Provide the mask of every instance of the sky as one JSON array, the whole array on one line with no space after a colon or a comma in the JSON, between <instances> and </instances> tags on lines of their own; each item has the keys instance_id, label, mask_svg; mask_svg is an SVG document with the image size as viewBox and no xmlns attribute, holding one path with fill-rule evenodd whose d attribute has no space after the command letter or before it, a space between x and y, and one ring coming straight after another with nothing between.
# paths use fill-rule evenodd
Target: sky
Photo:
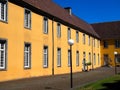
<instances>
[{"instance_id":1,"label":"sky","mask_svg":"<svg viewBox=\"0 0 120 90\"><path fill-rule=\"evenodd\" d=\"M120 0L52 0L60 6L64 8L65 7L71 7L72 9L72 13L74 14L85 21L91 24L94 23L109 22L116 21L120 21Z\"/></svg>"}]
</instances>

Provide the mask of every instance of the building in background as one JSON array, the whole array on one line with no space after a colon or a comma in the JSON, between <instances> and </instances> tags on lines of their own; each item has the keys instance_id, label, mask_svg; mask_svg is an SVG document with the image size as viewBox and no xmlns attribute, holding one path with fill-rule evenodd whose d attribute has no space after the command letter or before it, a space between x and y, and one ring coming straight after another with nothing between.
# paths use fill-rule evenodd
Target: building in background
<instances>
[{"instance_id":1,"label":"building in background","mask_svg":"<svg viewBox=\"0 0 120 90\"><path fill-rule=\"evenodd\" d=\"M51 0L1 0L0 3L0 82L3 81L18 79L42 76L53 75L69 73L70 71L70 46L68 45L68 41L71 37L75 42L72 48L73 72L78 72L82 71L82 66L83 58L85 58L86 62L90 64L89 69L91 69L102 66L101 65L100 56L100 41L99 36L89 24L72 14L72 11L69 7L64 9L57 5Z\"/></svg>"},{"instance_id":2,"label":"building in background","mask_svg":"<svg viewBox=\"0 0 120 90\"><path fill-rule=\"evenodd\" d=\"M120 21L114 21L116 22L112 22L100 23L92 24L93 27L96 32L100 36L101 40L100 46L101 52L101 56L102 66L106 65L109 66L107 65L114 66L115 64L115 58L117 58L117 61L116 62L120 63ZM114 51L115 52L119 53L116 55L114 55Z\"/></svg>"}]
</instances>

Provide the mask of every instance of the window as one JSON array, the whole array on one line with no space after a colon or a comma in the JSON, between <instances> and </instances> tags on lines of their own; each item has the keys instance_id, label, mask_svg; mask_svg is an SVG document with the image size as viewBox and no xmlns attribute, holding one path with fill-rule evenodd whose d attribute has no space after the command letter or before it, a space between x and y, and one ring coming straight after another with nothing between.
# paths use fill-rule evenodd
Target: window
<instances>
[{"instance_id":1,"label":"window","mask_svg":"<svg viewBox=\"0 0 120 90\"><path fill-rule=\"evenodd\" d=\"M57 50L57 66L60 67L61 65L61 49L59 47Z\"/></svg>"},{"instance_id":2,"label":"window","mask_svg":"<svg viewBox=\"0 0 120 90\"><path fill-rule=\"evenodd\" d=\"M108 48L108 44L107 41L103 41L104 47L104 48Z\"/></svg>"},{"instance_id":3,"label":"window","mask_svg":"<svg viewBox=\"0 0 120 90\"><path fill-rule=\"evenodd\" d=\"M94 52L94 65L96 65L96 56Z\"/></svg>"},{"instance_id":4,"label":"window","mask_svg":"<svg viewBox=\"0 0 120 90\"><path fill-rule=\"evenodd\" d=\"M76 66L79 66L79 51L76 51Z\"/></svg>"},{"instance_id":5,"label":"window","mask_svg":"<svg viewBox=\"0 0 120 90\"><path fill-rule=\"evenodd\" d=\"M94 48L96 43L95 44L95 39L94 37L93 42Z\"/></svg>"},{"instance_id":6,"label":"window","mask_svg":"<svg viewBox=\"0 0 120 90\"><path fill-rule=\"evenodd\" d=\"M0 0L0 20L3 21L7 21L7 0Z\"/></svg>"},{"instance_id":7,"label":"window","mask_svg":"<svg viewBox=\"0 0 120 90\"><path fill-rule=\"evenodd\" d=\"M104 60L104 65L107 66L109 65L109 55L108 54L104 54L103 56Z\"/></svg>"},{"instance_id":8,"label":"window","mask_svg":"<svg viewBox=\"0 0 120 90\"><path fill-rule=\"evenodd\" d=\"M76 41L78 44L79 40L79 33L80 32L76 31Z\"/></svg>"},{"instance_id":9,"label":"window","mask_svg":"<svg viewBox=\"0 0 120 90\"><path fill-rule=\"evenodd\" d=\"M68 41L71 37L71 31L69 27L68 30Z\"/></svg>"},{"instance_id":10,"label":"window","mask_svg":"<svg viewBox=\"0 0 120 90\"><path fill-rule=\"evenodd\" d=\"M70 50L68 50L68 66L70 66Z\"/></svg>"},{"instance_id":11,"label":"window","mask_svg":"<svg viewBox=\"0 0 120 90\"><path fill-rule=\"evenodd\" d=\"M98 46L99 49L99 43L100 45L99 40L97 40L98 44L97 42Z\"/></svg>"},{"instance_id":12,"label":"window","mask_svg":"<svg viewBox=\"0 0 120 90\"><path fill-rule=\"evenodd\" d=\"M61 24L59 23L57 23L57 37L61 37Z\"/></svg>"},{"instance_id":13,"label":"window","mask_svg":"<svg viewBox=\"0 0 120 90\"><path fill-rule=\"evenodd\" d=\"M116 48L120 48L120 40L115 40L115 46Z\"/></svg>"},{"instance_id":14,"label":"window","mask_svg":"<svg viewBox=\"0 0 120 90\"><path fill-rule=\"evenodd\" d=\"M83 34L83 44L85 44L85 34Z\"/></svg>"},{"instance_id":15,"label":"window","mask_svg":"<svg viewBox=\"0 0 120 90\"><path fill-rule=\"evenodd\" d=\"M24 22L25 26L24 24L25 28L29 28L30 30L31 26L31 11L27 9L25 9L25 16L24 14L25 17Z\"/></svg>"},{"instance_id":16,"label":"window","mask_svg":"<svg viewBox=\"0 0 120 90\"><path fill-rule=\"evenodd\" d=\"M48 67L48 47L46 46L44 46L44 58L43 63L43 67Z\"/></svg>"},{"instance_id":17,"label":"window","mask_svg":"<svg viewBox=\"0 0 120 90\"><path fill-rule=\"evenodd\" d=\"M91 62L91 53L89 53L89 62Z\"/></svg>"},{"instance_id":18,"label":"window","mask_svg":"<svg viewBox=\"0 0 120 90\"><path fill-rule=\"evenodd\" d=\"M4 40L0 40L0 70L3 69L1 70L6 69L6 41Z\"/></svg>"},{"instance_id":19,"label":"window","mask_svg":"<svg viewBox=\"0 0 120 90\"><path fill-rule=\"evenodd\" d=\"M86 58L86 54L87 53L83 52L83 58Z\"/></svg>"},{"instance_id":20,"label":"window","mask_svg":"<svg viewBox=\"0 0 120 90\"><path fill-rule=\"evenodd\" d=\"M88 44L90 47L90 36L88 36Z\"/></svg>"},{"instance_id":21,"label":"window","mask_svg":"<svg viewBox=\"0 0 120 90\"><path fill-rule=\"evenodd\" d=\"M25 43L24 50L24 68L30 68L31 60L31 44Z\"/></svg>"},{"instance_id":22,"label":"window","mask_svg":"<svg viewBox=\"0 0 120 90\"><path fill-rule=\"evenodd\" d=\"M98 66L100 63L100 58L98 53Z\"/></svg>"},{"instance_id":23,"label":"window","mask_svg":"<svg viewBox=\"0 0 120 90\"><path fill-rule=\"evenodd\" d=\"M44 33L47 34L48 32L48 18L46 17L44 17Z\"/></svg>"}]
</instances>

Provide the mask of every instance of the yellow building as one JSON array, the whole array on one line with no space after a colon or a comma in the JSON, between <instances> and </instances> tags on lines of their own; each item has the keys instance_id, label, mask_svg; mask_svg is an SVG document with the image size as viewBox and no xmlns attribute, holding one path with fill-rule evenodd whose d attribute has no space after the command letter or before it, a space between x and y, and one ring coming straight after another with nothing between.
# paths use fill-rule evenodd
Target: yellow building
<instances>
[{"instance_id":1,"label":"yellow building","mask_svg":"<svg viewBox=\"0 0 120 90\"><path fill-rule=\"evenodd\" d=\"M1 0L0 3L0 82L3 81L18 79L25 78L36 77L40 76L53 75L69 73L70 71L70 46L68 45L68 41L71 37L75 42L72 48L73 72L81 72L83 68L83 60L85 57L86 63L92 64L87 68L92 69L93 69L101 66L100 53L100 42L99 37L97 34L90 25L77 17L73 15L70 8L66 8L64 9L55 4L52 0Z\"/></svg>"},{"instance_id":2,"label":"yellow building","mask_svg":"<svg viewBox=\"0 0 120 90\"><path fill-rule=\"evenodd\" d=\"M107 66L105 65L110 66L115 66L115 60L116 62L116 63L120 64L120 21L114 21L116 22L112 22L100 23L92 24L92 25L94 29L99 35L101 39L101 46L100 44L101 48L100 46L101 50L101 62L102 60L101 65L104 66L104 65ZM117 52L116 54L114 53Z\"/></svg>"}]
</instances>

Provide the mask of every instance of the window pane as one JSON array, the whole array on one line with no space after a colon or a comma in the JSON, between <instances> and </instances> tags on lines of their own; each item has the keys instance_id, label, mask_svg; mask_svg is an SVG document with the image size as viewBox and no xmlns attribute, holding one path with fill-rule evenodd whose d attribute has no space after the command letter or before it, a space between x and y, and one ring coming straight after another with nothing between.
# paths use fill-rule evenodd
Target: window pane
<instances>
[{"instance_id":1,"label":"window pane","mask_svg":"<svg viewBox=\"0 0 120 90\"><path fill-rule=\"evenodd\" d=\"M76 65L79 66L79 51L77 51L76 54Z\"/></svg>"},{"instance_id":2,"label":"window pane","mask_svg":"<svg viewBox=\"0 0 120 90\"><path fill-rule=\"evenodd\" d=\"M48 47L45 46L44 49L44 56L43 67L48 67Z\"/></svg>"},{"instance_id":3,"label":"window pane","mask_svg":"<svg viewBox=\"0 0 120 90\"><path fill-rule=\"evenodd\" d=\"M85 44L85 34L83 34L83 44Z\"/></svg>"},{"instance_id":4,"label":"window pane","mask_svg":"<svg viewBox=\"0 0 120 90\"><path fill-rule=\"evenodd\" d=\"M76 42L79 42L79 32L77 30L76 35Z\"/></svg>"},{"instance_id":5,"label":"window pane","mask_svg":"<svg viewBox=\"0 0 120 90\"><path fill-rule=\"evenodd\" d=\"M30 47L31 49L31 45L29 44L25 44L24 51L25 49L24 54L24 67L26 68L30 68L30 63L31 57L30 53L31 51Z\"/></svg>"},{"instance_id":6,"label":"window pane","mask_svg":"<svg viewBox=\"0 0 120 90\"><path fill-rule=\"evenodd\" d=\"M70 50L68 50L68 66L70 66Z\"/></svg>"},{"instance_id":7,"label":"window pane","mask_svg":"<svg viewBox=\"0 0 120 90\"><path fill-rule=\"evenodd\" d=\"M29 10L25 9L25 18L24 22L25 20L24 24L25 22L25 27L27 28L31 28L31 12Z\"/></svg>"},{"instance_id":8,"label":"window pane","mask_svg":"<svg viewBox=\"0 0 120 90\"><path fill-rule=\"evenodd\" d=\"M48 20L45 16L44 19L44 33L48 33Z\"/></svg>"},{"instance_id":9,"label":"window pane","mask_svg":"<svg viewBox=\"0 0 120 90\"><path fill-rule=\"evenodd\" d=\"M5 65L6 60L5 49L5 41L0 41L0 69L5 69L6 66Z\"/></svg>"},{"instance_id":10,"label":"window pane","mask_svg":"<svg viewBox=\"0 0 120 90\"><path fill-rule=\"evenodd\" d=\"M71 37L71 32L69 27L68 30L68 41Z\"/></svg>"},{"instance_id":11,"label":"window pane","mask_svg":"<svg viewBox=\"0 0 120 90\"><path fill-rule=\"evenodd\" d=\"M1 1L0 2L0 20L7 21L7 1L3 0Z\"/></svg>"},{"instance_id":12,"label":"window pane","mask_svg":"<svg viewBox=\"0 0 120 90\"><path fill-rule=\"evenodd\" d=\"M57 57L57 66L61 66L61 49L58 49L57 54L58 54Z\"/></svg>"},{"instance_id":13,"label":"window pane","mask_svg":"<svg viewBox=\"0 0 120 90\"><path fill-rule=\"evenodd\" d=\"M104 41L104 48L108 48L108 44L107 41Z\"/></svg>"},{"instance_id":14,"label":"window pane","mask_svg":"<svg viewBox=\"0 0 120 90\"><path fill-rule=\"evenodd\" d=\"M61 37L61 26L58 22L57 27L57 36L60 37Z\"/></svg>"}]
</instances>

